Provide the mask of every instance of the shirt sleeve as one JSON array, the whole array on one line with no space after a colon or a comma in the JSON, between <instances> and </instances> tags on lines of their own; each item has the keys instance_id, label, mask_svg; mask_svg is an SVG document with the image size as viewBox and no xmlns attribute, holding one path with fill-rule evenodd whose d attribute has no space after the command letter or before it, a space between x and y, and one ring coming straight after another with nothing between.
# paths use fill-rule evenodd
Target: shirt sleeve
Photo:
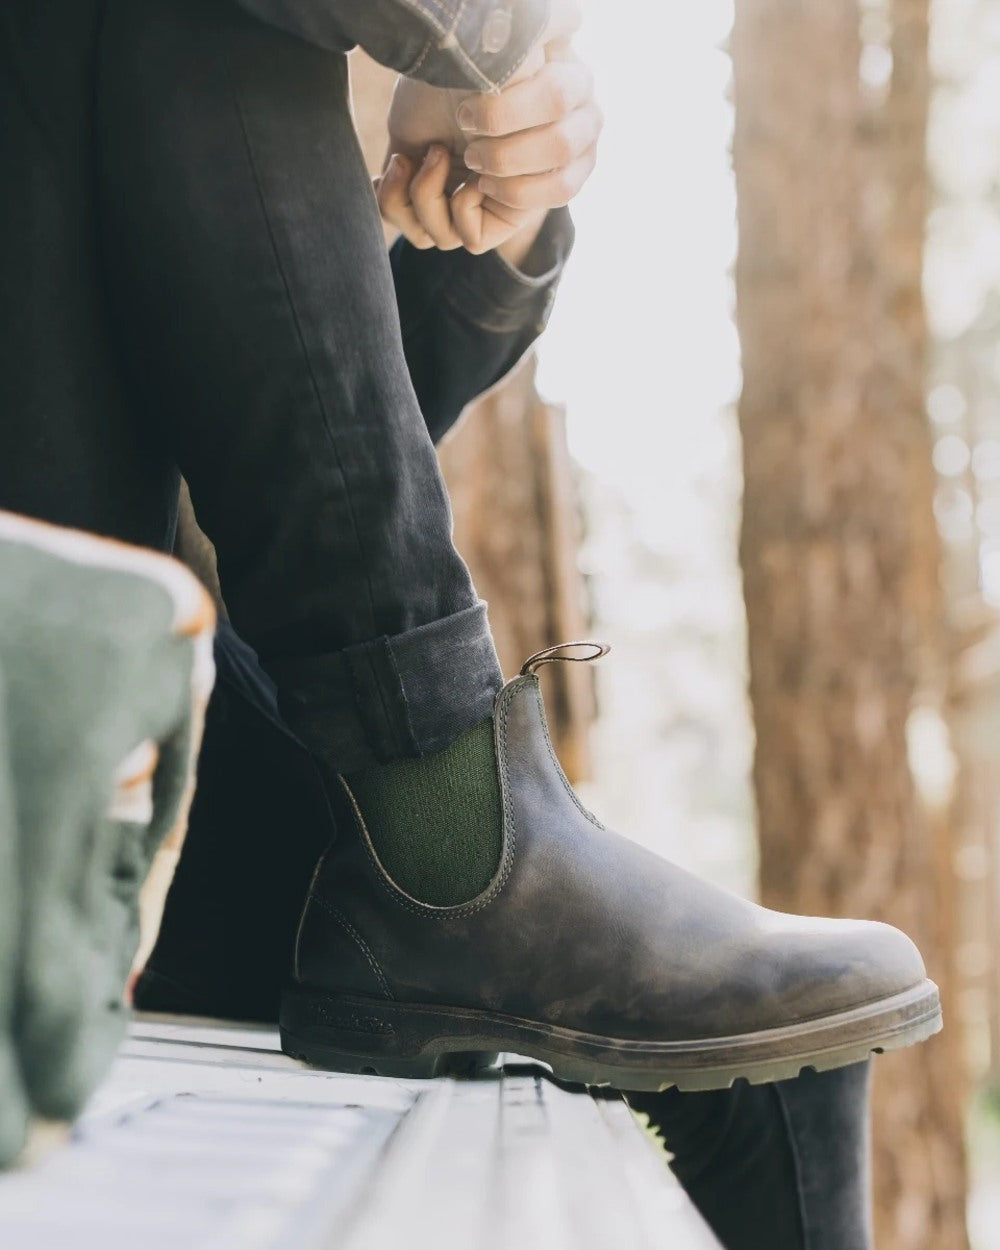
<instances>
[{"instance_id":1,"label":"shirt sleeve","mask_svg":"<svg viewBox=\"0 0 1000 1250\"><path fill-rule=\"evenodd\" d=\"M438 86L486 91L498 91L517 70L547 24L552 0L235 0L243 8L261 20L328 50L345 51L358 44L374 59L404 75Z\"/></svg>"},{"instance_id":2,"label":"shirt sleeve","mask_svg":"<svg viewBox=\"0 0 1000 1250\"><path fill-rule=\"evenodd\" d=\"M568 209L552 211L522 269L514 268L495 252L476 257L464 251L418 250L402 239L396 241L390 253L407 362L420 405L435 443L441 439L471 401L502 379L519 362L545 328L554 303L558 283L574 242L574 230Z\"/></svg>"}]
</instances>

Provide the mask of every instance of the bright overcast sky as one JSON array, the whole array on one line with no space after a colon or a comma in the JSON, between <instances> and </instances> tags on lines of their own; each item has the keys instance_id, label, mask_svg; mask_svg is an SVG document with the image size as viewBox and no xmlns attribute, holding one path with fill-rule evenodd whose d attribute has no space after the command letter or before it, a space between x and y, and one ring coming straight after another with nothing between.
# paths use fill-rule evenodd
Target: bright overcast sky
<instances>
[{"instance_id":1,"label":"bright overcast sky","mask_svg":"<svg viewBox=\"0 0 1000 1250\"><path fill-rule=\"evenodd\" d=\"M589 0L580 48L598 73L600 99L607 119L599 166L575 210L579 240L542 353L541 388L548 398L568 404L572 450L586 467L629 495L650 527L673 522L664 497L681 494L692 476L704 476L720 456L726 457L727 424L718 415L738 390L738 349L732 322L732 294L729 273L735 250L735 200L729 161L731 113L728 101L729 60L722 48L732 22L732 0L702 0L692 5L663 4L661 0Z\"/></svg>"}]
</instances>

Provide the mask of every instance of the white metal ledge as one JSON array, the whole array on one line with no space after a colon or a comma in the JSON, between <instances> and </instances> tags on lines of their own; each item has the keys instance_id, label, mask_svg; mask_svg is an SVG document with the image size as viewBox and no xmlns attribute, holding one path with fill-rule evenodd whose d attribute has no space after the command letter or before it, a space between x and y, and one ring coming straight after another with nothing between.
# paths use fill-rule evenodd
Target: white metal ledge
<instances>
[{"instance_id":1,"label":"white metal ledge","mask_svg":"<svg viewBox=\"0 0 1000 1250\"><path fill-rule=\"evenodd\" d=\"M513 1060L503 1069L476 1079L415 1082L325 1074L305 1068L280 1054L275 1032L147 1017L136 1022L112 1072L74 1131L70 1144L33 1169L0 1176L0 1243L8 1250L274 1250L474 1250L715 1250L716 1243L623 1102L560 1089L537 1066Z\"/></svg>"}]
</instances>

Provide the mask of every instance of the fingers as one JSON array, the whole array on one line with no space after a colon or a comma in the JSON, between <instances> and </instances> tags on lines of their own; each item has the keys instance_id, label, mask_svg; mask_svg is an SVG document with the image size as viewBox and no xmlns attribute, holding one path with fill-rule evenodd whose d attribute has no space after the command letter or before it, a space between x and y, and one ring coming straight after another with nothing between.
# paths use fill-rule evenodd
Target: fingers
<instances>
[{"instance_id":1,"label":"fingers","mask_svg":"<svg viewBox=\"0 0 1000 1250\"><path fill-rule=\"evenodd\" d=\"M478 189L486 197L496 203L521 212L529 212L566 205L576 196L592 172L596 163L596 145L592 145L579 157L563 168L546 173L505 178L481 177L478 182Z\"/></svg>"},{"instance_id":2,"label":"fingers","mask_svg":"<svg viewBox=\"0 0 1000 1250\"><path fill-rule=\"evenodd\" d=\"M397 154L393 156L377 188L377 199L384 220L397 229L415 246L423 250L434 247L443 250L453 250L462 246L462 239L453 226L448 188L451 165L447 149L433 144L415 175L411 161Z\"/></svg>"},{"instance_id":3,"label":"fingers","mask_svg":"<svg viewBox=\"0 0 1000 1250\"><path fill-rule=\"evenodd\" d=\"M492 250L508 240L526 220L526 215L487 198L473 180L462 187L452 196L451 205L453 222L466 250L476 256Z\"/></svg>"},{"instance_id":4,"label":"fingers","mask_svg":"<svg viewBox=\"0 0 1000 1250\"><path fill-rule=\"evenodd\" d=\"M573 53L569 39L579 20L579 0L553 0L554 25L534 61L531 75L495 94L464 98L455 114L448 108L445 129L459 125L469 140L463 162L439 142L432 144L419 168L413 152L393 155L376 187L381 215L417 248L464 249L479 255L529 231L532 218L571 201L593 171L603 119L595 100L592 75Z\"/></svg>"},{"instance_id":5,"label":"fingers","mask_svg":"<svg viewBox=\"0 0 1000 1250\"><path fill-rule=\"evenodd\" d=\"M473 254L480 254L489 249L483 244L484 222L483 205L485 198L473 181L460 188L453 196L451 201L452 217L456 229L462 238L464 248Z\"/></svg>"},{"instance_id":6,"label":"fingers","mask_svg":"<svg viewBox=\"0 0 1000 1250\"><path fill-rule=\"evenodd\" d=\"M411 244L422 250L433 248L452 250L461 247L476 255L490 251L508 240L524 222L527 215L501 203L488 200L472 178L453 192L450 183L451 162L447 150L435 144L416 173L411 160L398 154L392 156L381 179L376 182L377 199L384 220L403 234Z\"/></svg>"},{"instance_id":7,"label":"fingers","mask_svg":"<svg viewBox=\"0 0 1000 1250\"><path fill-rule=\"evenodd\" d=\"M452 224L451 205L448 193L448 185L451 166L450 155L446 149L438 145L432 145L420 169L412 181L410 187L410 199L413 210L421 226L431 238L434 246L441 250L453 250L462 246L462 241Z\"/></svg>"},{"instance_id":8,"label":"fingers","mask_svg":"<svg viewBox=\"0 0 1000 1250\"><path fill-rule=\"evenodd\" d=\"M414 246L423 250L433 247L433 240L421 224L410 200L410 185L413 175L413 164L406 158L395 153L390 159L382 176L375 184L376 197L382 218L387 224L396 229Z\"/></svg>"},{"instance_id":9,"label":"fingers","mask_svg":"<svg viewBox=\"0 0 1000 1250\"><path fill-rule=\"evenodd\" d=\"M576 60L549 62L531 78L508 88L499 95L482 94L466 98L458 109L457 119L462 131L482 136L503 136L561 121L575 110L592 103L594 86L592 75L585 65Z\"/></svg>"},{"instance_id":10,"label":"fingers","mask_svg":"<svg viewBox=\"0 0 1000 1250\"><path fill-rule=\"evenodd\" d=\"M475 250L500 227L496 225L513 211L522 217L565 205L580 191L596 164L596 146L603 127L603 116L594 99L593 75L573 52L567 37L551 37L545 46L546 62L533 76L506 88L501 94L471 96L462 101L455 117L469 140L465 155L465 166L481 176L475 184L484 200L463 202L469 219L455 225L467 249ZM576 0L567 0L563 10L568 31L579 16Z\"/></svg>"},{"instance_id":11,"label":"fingers","mask_svg":"<svg viewBox=\"0 0 1000 1250\"><path fill-rule=\"evenodd\" d=\"M480 139L471 144L466 151L465 162L468 168L486 175L505 179L517 176L547 173L570 165L596 144L603 126L603 117L597 106L592 103L575 110L561 120L501 138Z\"/></svg>"}]
</instances>

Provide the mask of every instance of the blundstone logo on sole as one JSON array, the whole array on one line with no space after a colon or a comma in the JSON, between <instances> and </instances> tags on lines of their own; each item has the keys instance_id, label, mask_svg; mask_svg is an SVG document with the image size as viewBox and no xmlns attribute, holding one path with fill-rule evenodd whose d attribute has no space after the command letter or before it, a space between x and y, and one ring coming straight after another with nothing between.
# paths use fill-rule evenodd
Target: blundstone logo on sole
<instances>
[{"instance_id":1,"label":"blundstone logo on sole","mask_svg":"<svg viewBox=\"0 0 1000 1250\"><path fill-rule=\"evenodd\" d=\"M320 1006L317 1012L318 1021L325 1026L343 1031L368 1035L391 1036L395 1035L395 1030L391 1024L376 1017Z\"/></svg>"}]
</instances>

